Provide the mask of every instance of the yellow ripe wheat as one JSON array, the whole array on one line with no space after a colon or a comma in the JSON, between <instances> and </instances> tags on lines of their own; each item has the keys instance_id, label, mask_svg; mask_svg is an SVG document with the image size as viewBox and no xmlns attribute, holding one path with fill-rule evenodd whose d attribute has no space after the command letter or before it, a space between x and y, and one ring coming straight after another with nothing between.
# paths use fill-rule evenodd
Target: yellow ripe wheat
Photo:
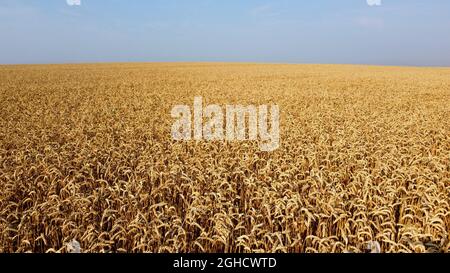
<instances>
[{"instance_id":1,"label":"yellow ripe wheat","mask_svg":"<svg viewBox=\"0 0 450 273\"><path fill-rule=\"evenodd\" d=\"M160 63L156 64L112 64L0 66L0 252L450 252L450 68L416 68L333 65L297 65ZM257 142L194 141L180 142L172 140L170 108L179 104L191 104L194 96L202 96L206 104L227 104L258 105L272 103L280 106L281 147L273 152L260 152Z\"/></svg>"}]
</instances>

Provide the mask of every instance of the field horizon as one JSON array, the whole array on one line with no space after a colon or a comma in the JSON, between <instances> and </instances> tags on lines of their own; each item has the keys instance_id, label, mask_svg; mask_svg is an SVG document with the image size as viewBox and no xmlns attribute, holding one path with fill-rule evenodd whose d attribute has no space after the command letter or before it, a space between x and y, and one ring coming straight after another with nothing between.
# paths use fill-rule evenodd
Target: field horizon
<instances>
[{"instance_id":1,"label":"field horizon","mask_svg":"<svg viewBox=\"0 0 450 273\"><path fill-rule=\"evenodd\" d=\"M384 68L413 68L436 69L450 69L450 66L426 65L393 65L387 64L343 63L307 63L295 62L291 63L287 62L256 62L222 61L138 61L140 62L131 61L117 62L113 61L107 62L70 62L48 63L0 63L0 67L30 66L53 66L76 65L85 65L89 66L94 65L130 65L134 64L139 65L190 65L194 64L201 65L215 65L213 64L222 65L282 65L305 66L344 66Z\"/></svg>"}]
</instances>

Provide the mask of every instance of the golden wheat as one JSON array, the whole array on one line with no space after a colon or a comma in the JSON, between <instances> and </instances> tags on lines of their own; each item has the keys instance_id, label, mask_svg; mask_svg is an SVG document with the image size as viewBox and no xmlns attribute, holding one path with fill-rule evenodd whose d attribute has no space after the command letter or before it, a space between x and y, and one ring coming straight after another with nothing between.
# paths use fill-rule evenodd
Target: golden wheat
<instances>
[{"instance_id":1,"label":"golden wheat","mask_svg":"<svg viewBox=\"0 0 450 273\"><path fill-rule=\"evenodd\" d=\"M92 65L0 66L0 252L339 252L450 252L450 69L319 65L193 64L97 64ZM279 104L281 111L281 148L273 152L260 152L256 142L177 142L172 140L170 109L177 104L190 104L195 96L202 96L207 103L223 104Z\"/></svg>"}]
</instances>

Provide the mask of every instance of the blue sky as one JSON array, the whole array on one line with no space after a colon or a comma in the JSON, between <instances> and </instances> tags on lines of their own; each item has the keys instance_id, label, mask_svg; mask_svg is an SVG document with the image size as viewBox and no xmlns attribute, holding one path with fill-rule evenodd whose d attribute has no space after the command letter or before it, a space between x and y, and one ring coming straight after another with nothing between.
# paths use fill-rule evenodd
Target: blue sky
<instances>
[{"instance_id":1,"label":"blue sky","mask_svg":"<svg viewBox=\"0 0 450 273\"><path fill-rule=\"evenodd\" d=\"M381 6L369 6L365 0L317 0L311 1L285 0L81 0L81 6L69 6L65 0L0 0L0 64L19 63L57 63L147 61L216 61L239 62L312 63L341 63L434 66L450 66L450 0L382 0Z\"/></svg>"}]
</instances>

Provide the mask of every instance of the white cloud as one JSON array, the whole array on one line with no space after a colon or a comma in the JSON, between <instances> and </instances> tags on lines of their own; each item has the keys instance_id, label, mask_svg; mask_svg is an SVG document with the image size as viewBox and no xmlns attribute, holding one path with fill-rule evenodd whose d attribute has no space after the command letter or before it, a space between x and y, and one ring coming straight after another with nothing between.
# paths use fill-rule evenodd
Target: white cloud
<instances>
[{"instance_id":1,"label":"white cloud","mask_svg":"<svg viewBox=\"0 0 450 273\"><path fill-rule=\"evenodd\" d=\"M382 0L366 0L368 5L371 6L381 6L382 4Z\"/></svg>"},{"instance_id":2,"label":"white cloud","mask_svg":"<svg viewBox=\"0 0 450 273\"><path fill-rule=\"evenodd\" d=\"M66 0L67 4L70 6L80 6L81 4L81 0Z\"/></svg>"}]
</instances>

